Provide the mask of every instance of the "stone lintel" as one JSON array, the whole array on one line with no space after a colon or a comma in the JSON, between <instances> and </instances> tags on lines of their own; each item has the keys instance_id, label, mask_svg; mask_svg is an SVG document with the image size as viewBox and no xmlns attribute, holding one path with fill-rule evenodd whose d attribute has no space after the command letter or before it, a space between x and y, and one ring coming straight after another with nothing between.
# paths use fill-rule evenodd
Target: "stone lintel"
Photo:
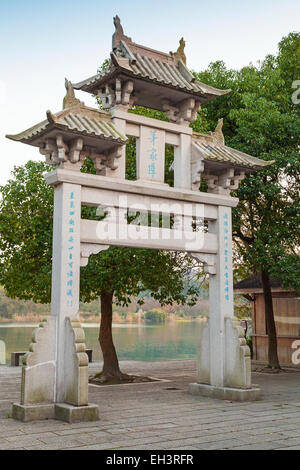
<instances>
[{"instance_id":1,"label":"stone lintel","mask_svg":"<svg viewBox=\"0 0 300 470\"><path fill-rule=\"evenodd\" d=\"M55 186L61 183L66 183L77 184L86 187L92 188L114 190L126 193L138 194L139 196L150 195L165 198L174 199L188 203L192 202L231 207L236 207L238 203L238 199L225 195L220 195L208 193L198 192L190 190L165 187L151 183L140 183L136 181L132 181L106 177L106 176L86 174L80 172L68 170L57 169L45 175L45 178L48 184Z\"/></svg>"},{"instance_id":2,"label":"stone lintel","mask_svg":"<svg viewBox=\"0 0 300 470\"><path fill-rule=\"evenodd\" d=\"M192 395L198 395L213 398L234 401L240 402L251 401L256 401L261 399L261 389L255 386L249 389L245 389L225 387L218 387L206 384L191 383L189 387L189 390Z\"/></svg>"},{"instance_id":3,"label":"stone lintel","mask_svg":"<svg viewBox=\"0 0 300 470\"><path fill-rule=\"evenodd\" d=\"M193 133L192 129L187 125L172 123L173 122L162 121L152 118L131 113L125 112L116 108L111 110L111 114L112 118L117 118L125 120L128 123L132 123L164 130L176 133L177 134L183 134L192 135Z\"/></svg>"},{"instance_id":4,"label":"stone lintel","mask_svg":"<svg viewBox=\"0 0 300 470\"><path fill-rule=\"evenodd\" d=\"M59 404L55 404L55 419L70 423L87 422L99 421L99 409L98 405L92 404L85 406L75 406L64 403Z\"/></svg>"}]
</instances>

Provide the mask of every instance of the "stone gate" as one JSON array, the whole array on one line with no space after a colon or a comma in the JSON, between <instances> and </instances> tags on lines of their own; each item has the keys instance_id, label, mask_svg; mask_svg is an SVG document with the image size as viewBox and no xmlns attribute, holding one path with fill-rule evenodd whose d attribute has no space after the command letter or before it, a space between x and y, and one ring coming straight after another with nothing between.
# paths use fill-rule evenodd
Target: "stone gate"
<instances>
[{"instance_id":1,"label":"stone gate","mask_svg":"<svg viewBox=\"0 0 300 470\"><path fill-rule=\"evenodd\" d=\"M55 417L70 422L98 419L98 407L88 402L88 364L84 332L78 319L80 267L87 265L90 255L106 250L110 245L187 252L190 256L203 263L209 276L210 318L200 332L198 361L197 382L190 385L190 393L236 400L259 399L260 390L251 386L250 352L233 311L232 242L231 210L239 201L230 195L247 173L258 170L270 164L226 146L220 119L215 131L208 135L193 132L189 124L195 120L201 105L227 94L230 90L219 90L197 81L187 68L183 38L176 53L163 53L135 43L124 34L119 18L116 16L110 64L106 70L77 84L66 81L66 94L62 111L54 114L47 110L46 120L20 134L6 137L37 147L54 170L45 176L47 183L54 187L54 213L51 317L36 330L28 353L23 360L21 402L13 405L13 417L25 421ZM136 138L136 157L137 181L125 180L126 148L128 137ZM165 144L174 146L174 188L165 183ZM99 96L103 109L89 108L76 98L74 88ZM81 219L81 205L101 207L106 216L99 221ZM167 120L163 121L132 113L137 105L165 112ZM128 222L129 211L151 216L151 223ZM97 175L80 173L80 168L87 157L92 158ZM200 192L200 183L205 180L208 192ZM160 216L169 223L159 224Z\"/></svg>"}]
</instances>

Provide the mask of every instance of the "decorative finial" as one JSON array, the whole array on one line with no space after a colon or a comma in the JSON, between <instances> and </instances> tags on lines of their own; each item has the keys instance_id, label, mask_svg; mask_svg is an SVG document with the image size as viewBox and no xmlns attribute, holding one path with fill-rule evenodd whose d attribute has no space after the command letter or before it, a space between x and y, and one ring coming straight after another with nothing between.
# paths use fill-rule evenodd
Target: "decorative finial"
<instances>
[{"instance_id":1,"label":"decorative finial","mask_svg":"<svg viewBox=\"0 0 300 470\"><path fill-rule=\"evenodd\" d=\"M214 132L211 132L211 134L213 138L217 145L224 146L225 144L225 140L222 129L223 127L223 118L222 118L218 120L218 123Z\"/></svg>"},{"instance_id":2,"label":"decorative finial","mask_svg":"<svg viewBox=\"0 0 300 470\"><path fill-rule=\"evenodd\" d=\"M121 21L118 15L117 15L113 18L113 22L115 27L115 33L113 34L112 41L112 50L115 51L115 50L120 48L120 42L121 40L126 41L126 40L130 42L133 41L128 37L124 35L124 31L122 25L121 26Z\"/></svg>"},{"instance_id":3,"label":"decorative finial","mask_svg":"<svg viewBox=\"0 0 300 470\"><path fill-rule=\"evenodd\" d=\"M46 113L47 119L49 123L53 124L55 121L55 117L50 110L47 110Z\"/></svg>"},{"instance_id":4,"label":"decorative finial","mask_svg":"<svg viewBox=\"0 0 300 470\"><path fill-rule=\"evenodd\" d=\"M71 82L66 78L65 81L65 87L67 91L66 95L63 101L63 109L69 108L82 103L79 99L76 98L74 90Z\"/></svg>"},{"instance_id":5,"label":"decorative finial","mask_svg":"<svg viewBox=\"0 0 300 470\"><path fill-rule=\"evenodd\" d=\"M180 40L178 49L177 50L175 53L171 52L170 53L170 54L174 59L178 61L181 59L184 64L186 65L186 58L185 51L184 51L186 43L183 37Z\"/></svg>"}]
</instances>

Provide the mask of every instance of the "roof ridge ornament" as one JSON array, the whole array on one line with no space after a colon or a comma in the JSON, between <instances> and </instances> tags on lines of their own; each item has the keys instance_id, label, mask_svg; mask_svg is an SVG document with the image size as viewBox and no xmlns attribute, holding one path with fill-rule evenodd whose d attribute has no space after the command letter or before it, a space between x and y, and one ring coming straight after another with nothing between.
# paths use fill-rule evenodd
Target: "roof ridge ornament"
<instances>
[{"instance_id":1,"label":"roof ridge ornament","mask_svg":"<svg viewBox=\"0 0 300 470\"><path fill-rule=\"evenodd\" d=\"M223 126L223 118L218 119L218 123L214 132L210 132L211 136L213 137L214 143L221 146L225 146L225 140L224 135L222 130Z\"/></svg>"},{"instance_id":2,"label":"roof ridge ornament","mask_svg":"<svg viewBox=\"0 0 300 470\"><path fill-rule=\"evenodd\" d=\"M47 119L50 124L54 124L55 122L55 115L49 110L47 110L46 113Z\"/></svg>"},{"instance_id":3,"label":"roof ridge ornament","mask_svg":"<svg viewBox=\"0 0 300 470\"><path fill-rule=\"evenodd\" d=\"M176 61L182 60L182 61L186 66L186 60L185 49L186 43L183 37L182 37L179 42L179 46L176 52L170 52L170 54Z\"/></svg>"},{"instance_id":4,"label":"roof ridge ornament","mask_svg":"<svg viewBox=\"0 0 300 470\"><path fill-rule=\"evenodd\" d=\"M78 105L84 105L84 103L80 101L80 100L76 98L73 86L71 82L66 77L65 80L65 87L67 92L65 98L64 96L63 105L63 109L69 108Z\"/></svg>"},{"instance_id":5,"label":"roof ridge ornament","mask_svg":"<svg viewBox=\"0 0 300 470\"><path fill-rule=\"evenodd\" d=\"M124 34L124 32L123 28L121 24L121 21L118 15L117 15L113 18L113 22L115 27L115 31L112 38L112 49L114 52L117 48L119 50L121 47L121 43L122 39L125 43L127 39L130 42L132 42L132 39Z\"/></svg>"}]
</instances>

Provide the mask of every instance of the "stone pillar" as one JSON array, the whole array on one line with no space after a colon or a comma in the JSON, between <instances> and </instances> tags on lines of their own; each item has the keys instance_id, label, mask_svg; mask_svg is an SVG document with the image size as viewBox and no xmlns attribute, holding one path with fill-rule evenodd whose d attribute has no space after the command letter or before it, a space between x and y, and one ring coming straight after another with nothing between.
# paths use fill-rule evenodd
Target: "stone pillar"
<instances>
[{"instance_id":1,"label":"stone pillar","mask_svg":"<svg viewBox=\"0 0 300 470\"><path fill-rule=\"evenodd\" d=\"M0 340L0 365L5 365L6 363L6 345L4 341Z\"/></svg>"},{"instance_id":2,"label":"stone pillar","mask_svg":"<svg viewBox=\"0 0 300 470\"><path fill-rule=\"evenodd\" d=\"M191 188L191 150L192 140L191 135L181 133L179 137L179 146L174 148L174 188L188 189L189 191Z\"/></svg>"},{"instance_id":3,"label":"stone pillar","mask_svg":"<svg viewBox=\"0 0 300 470\"><path fill-rule=\"evenodd\" d=\"M67 183L62 183L54 188L54 210L53 243L52 280L51 313L57 318L56 359L57 364L56 379L55 402L65 402L65 382L64 359L65 335L65 319L68 317L72 319L77 317L79 308L80 257L80 231L81 209L81 186Z\"/></svg>"},{"instance_id":4,"label":"stone pillar","mask_svg":"<svg viewBox=\"0 0 300 470\"><path fill-rule=\"evenodd\" d=\"M218 219L210 224L209 231L217 235L218 241L218 253L216 257L216 275L210 275L209 282L210 316L210 359L211 363L210 372L210 383L215 386L224 386L224 356L225 352L224 343L224 330L225 326L224 317L233 318L233 288L232 265L232 246L231 207L218 207Z\"/></svg>"},{"instance_id":5,"label":"stone pillar","mask_svg":"<svg viewBox=\"0 0 300 470\"><path fill-rule=\"evenodd\" d=\"M232 256L232 222L231 207L218 206L218 218L209 224L209 232L217 235L218 241L218 252L215 258L216 271L210 274L209 284L209 292L210 312L208 322L201 327L198 357L198 383L189 385L191 393L218 398L241 401L256 400L260 398L260 389L251 387L251 372L250 351L246 343L242 329L234 315Z\"/></svg>"},{"instance_id":6,"label":"stone pillar","mask_svg":"<svg viewBox=\"0 0 300 470\"><path fill-rule=\"evenodd\" d=\"M115 160L115 164L116 164L118 168L114 170L113 170L109 168L106 169L106 176L114 178L125 179L126 169L126 145L124 145L121 150L122 154L121 157ZM125 136L126 134L126 121L123 119L117 118L113 118L113 123L116 128L121 134Z\"/></svg>"}]
</instances>

